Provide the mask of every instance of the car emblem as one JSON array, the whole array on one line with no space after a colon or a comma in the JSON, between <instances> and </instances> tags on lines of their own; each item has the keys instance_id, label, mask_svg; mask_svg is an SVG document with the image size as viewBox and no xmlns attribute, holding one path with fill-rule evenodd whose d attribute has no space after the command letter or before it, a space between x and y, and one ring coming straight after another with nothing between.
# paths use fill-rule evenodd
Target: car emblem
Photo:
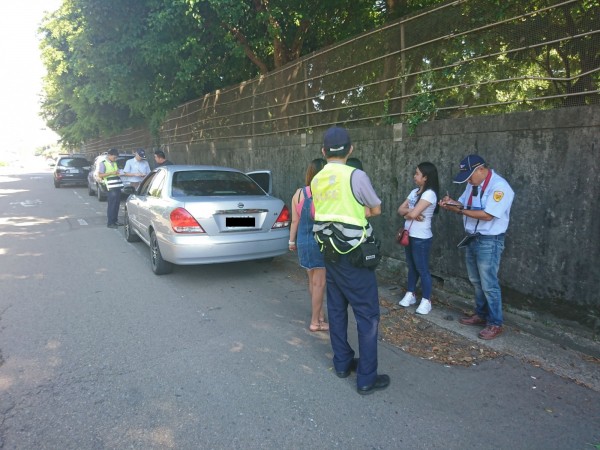
<instances>
[{"instance_id":1,"label":"car emblem","mask_svg":"<svg viewBox=\"0 0 600 450\"><path fill-rule=\"evenodd\" d=\"M244 208L244 204L240 202L239 204L238 202L238 208Z\"/></svg>"}]
</instances>

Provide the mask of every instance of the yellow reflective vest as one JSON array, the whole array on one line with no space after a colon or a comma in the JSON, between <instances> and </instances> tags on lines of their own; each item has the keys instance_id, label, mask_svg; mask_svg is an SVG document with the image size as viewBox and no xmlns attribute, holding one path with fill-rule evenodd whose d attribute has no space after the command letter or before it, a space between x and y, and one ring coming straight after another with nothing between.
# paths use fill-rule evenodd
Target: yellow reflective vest
<instances>
[{"instance_id":1,"label":"yellow reflective vest","mask_svg":"<svg viewBox=\"0 0 600 450\"><path fill-rule=\"evenodd\" d=\"M123 187L123 182L119 176L111 176L105 177L102 180L108 190L116 189ZM112 162L106 158L103 162L105 167L105 173L113 172L118 170L117 162Z\"/></svg>"},{"instance_id":2,"label":"yellow reflective vest","mask_svg":"<svg viewBox=\"0 0 600 450\"><path fill-rule=\"evenodd\" d=\"M315 222L333 222L346 224L365 228L368 223L365 214L364 206L357 201L352 191L351 184L351 177L352 173L355 169L344 164L332 163L328 163L320 172L316 174L311 183L311 188L315 210Z\"/></svg>"}]
</instances>

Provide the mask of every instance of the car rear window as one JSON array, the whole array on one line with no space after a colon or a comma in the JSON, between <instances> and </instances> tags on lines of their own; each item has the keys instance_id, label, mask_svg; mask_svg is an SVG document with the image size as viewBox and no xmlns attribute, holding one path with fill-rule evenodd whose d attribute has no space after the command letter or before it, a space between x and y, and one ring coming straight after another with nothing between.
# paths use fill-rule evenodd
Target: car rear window
<instances>
[{"instance_id":1,"label":"car rear window","mask_svg":"<svg viewBox=\"0 0 600 450\"><path fill-rule=\"evenodd\" d=\"M239 172L218 171L212 170L204 170L200 171L190 171L174 172L172 180L172 195L176 197L199 196L233 196L256 195L265 195L265 193L251 178L244 174Z\"/></svg>"},{"instance_id":2,"label":"car rear window","mask_svg":"<svg viewBox=\"0 0 600 450\"><path fill-rule=\"evenodd\" d=\"M88 166L90 166L90 162L85 159L81 158L63 158L59 161L59 165L65 167L82 168Z\"/></svg>"}]
</instances>

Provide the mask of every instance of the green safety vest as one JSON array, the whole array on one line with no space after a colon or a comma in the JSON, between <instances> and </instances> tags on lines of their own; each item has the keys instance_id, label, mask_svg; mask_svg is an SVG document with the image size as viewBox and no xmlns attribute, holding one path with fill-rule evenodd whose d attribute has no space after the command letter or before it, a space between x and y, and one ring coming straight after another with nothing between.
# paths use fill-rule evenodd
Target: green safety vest
<instances>
[{"instance_id":1,"label":"green safety vest","mask_svg":"<svg viewBox=\"0 0 600 450\"><path fill-rule=\"evenodd\" d=\"M334 222L357 226L358 227L366 227L368 222L365 216L365 207L358 202L353 194L351 187L351 175L355 168L342 164L332 163L328 163L321 171L316 174L311 183L311 188L315 210L315 222Z\"/></svg>"},{"instance_id":2,"label":"green safety vest","mask_svg":"<svg viewBox=\"0 0 600 450\"><path fill-rule=\"evenodd\" d=\"M107 177L104 177L102 180L108 190L117 189L123 187L123 182L119 176L111 176ZM107 159L103 161L105 168L105 172L113 172L119 169L116 162L112 162Z\"/></svg>"}]
</instances>

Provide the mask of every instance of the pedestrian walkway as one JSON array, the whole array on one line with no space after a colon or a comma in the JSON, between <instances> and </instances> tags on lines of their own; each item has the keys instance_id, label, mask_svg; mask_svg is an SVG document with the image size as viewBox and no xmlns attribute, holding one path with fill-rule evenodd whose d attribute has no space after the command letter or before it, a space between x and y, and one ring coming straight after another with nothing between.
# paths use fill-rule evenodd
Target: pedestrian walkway
<instances>
[{"instance_id":1,"label":"pedestrian walkway","mask_svg":"<svg viewBox=\"0 0 600 450\"><path fill-rule=\"evenodd\" d=\"M472 310L472 305L466 300L437 290L434 300L432 311L427 315L419 317L435 325L458 334L475 342L480 346L486 346L494 350L505 353L597 391L600 392L600 342L586 337L574 330L566 328L555 323L541 323L510 312L505 312L505 330L502 335L492 341L485 341L477 337L479 327L461 325L458 321L465 311ZM380 293L384 292L391 299L396 298L398 302L404 294L404 290L383 281L380 285Z\"/></svg>"}]
</instances>

